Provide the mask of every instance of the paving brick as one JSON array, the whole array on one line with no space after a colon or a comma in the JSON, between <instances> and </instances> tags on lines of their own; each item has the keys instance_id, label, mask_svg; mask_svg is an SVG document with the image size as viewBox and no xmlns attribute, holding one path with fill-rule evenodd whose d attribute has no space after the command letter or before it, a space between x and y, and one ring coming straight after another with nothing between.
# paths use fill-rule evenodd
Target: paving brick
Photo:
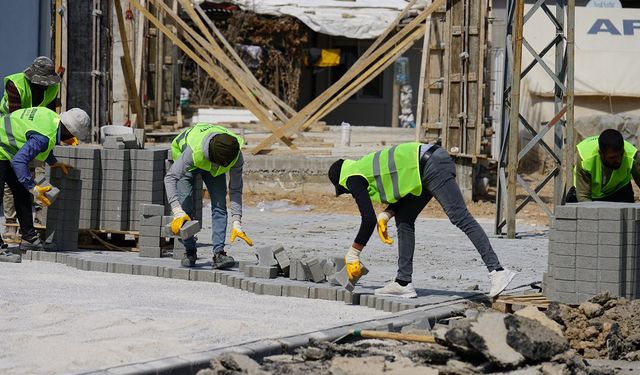
<instances>
[{"instance_id":1,"label":"paving brick","mask_svg":"<svg viewBox=\"0 0 640 375\"><path fill-rule=\"evenodd\" d=\"M377 310L381 310L381 312L384 308L384 302L389 298L383 297L381 298L376 298L374 308Z\"/></svg>"},{"instance_id":2,"label":"paving brick","mask_svg":"<svg viewBox=\"0 0 640 375\"><path fill-rule=\"evenodd\" d=\"M310 287L309 294L309 298L326 300L335 301L337 297L337 289L333 287L317 287L313 286L315 287Z\"/></svg>"},{"instance_id":3,"label":"paving brick","mask_svg":"<svg viewBox=\"0 0 640 375\"><path fill-rule=\"evenodd\" d=\"M359 280L353 280L355 281L350 280L348 276L346 271L346 267L343 267L341 270L335 273L328 278L328 280L331 284L340 286L345 289L349 291L353 291L355 287L355 283Z\"/></svg>"},{"instance_id":4,"label":"paving brick","mask_svg":"<svg viewBox=\"0 0 640 375\"><path fill-rule=\"evenodd\" d=\"M605 270L599 269L598 272L598 282L601 283L620 283L620 282L624 281L623 274L620 270Z\"/></svg>"},{"instance_id":5,"label":"paving brick","mask_svg":"<svg viewBox=\"0 0 640 375\"><path fill-rule=\"evenodd\" d=\"M553 241L549 241L549 254L563 255L570 256L576 256L576 244L558 243ZM597 251L597 245L596 248Z\"/></svg>"},{"instance_id":6,"label":"paving brick","mask_svg":"<svg viewBox=\"0 0 640 375\"><path fill-rule=\"evenodd\" d=\"M238 276L236 276L233 281L232 285L229 285L236 289L241 289L241 281L244 280L242 277Z\"/></svg>"},{"instance_id":7,"label":"paving brick","mask_svg":"<svg viewBox=\"0 0 640 375\"><path fill-rule=\"evenodd\" d=\"M599 257L616 258L626 257L626 249L624 246L616 245L606 245L598 245L598 252L597 254Z\"/></svg>"},{"instance_id":8,"label":"paving brick","mask_svg":"<svg viewBox=\"0 0 640 375\"><path fill-rule=\"evenodd\" d=\"M78 268L78 258L74 256L68 256L67 259L66 265L70 267L77 268Z\"/></svg>"},{"instance_id":9,"label":"paving brick","mask_svg":"<svg viewBox=\"0 0 640 375\"><path fill-rule=\"evenodd\" d=\"M267 279L276 279L278 272L278 267L276 266L266 267L258 265L249 265L245 267L245 272L244 272L247 277L251 277Z\"/></svg>"},{"instance_id":10,"label":"paving brick","mask_svg":"<svg viewBox=\"0 0 640 375\"><path fill-rule=\"evenodd\" d=\"M244 273L246 269L247 266L256 265L257 263L256 261L248 260L240 260L239 262L238 260L239 267L239 271Z\"/></svg>"},{"instance_id":11,"label":"paving brick","mask_svg":"<svg viewBox=\"0 0 640 375\"><path fill-rule=\"evenodd\" d=\"M572 256L552 255L552 261L554 266L559 267L573 268L576 267L576 257Z\"/></svg>"},{"instance_id":12,"label":"paving brick","mask_svg":"<svg viewBox=\"0 0 640 375\"><path fill-rule=\"evenodd\" d=\"M580 269L597 270L597 257L577 257L575 260L575 267L576 269Z\"/></svg>"},{"instance_id":13,"label":"paving brick","mask_svg":"<svg viewBox=\"0 0 640 375\"><path fill-rule=\"evenodd\" d=\"M256 294L266 295L281 296L282 294L282 285L278 284L277 284L256 283L255 288Z\"/></svg>"},{"instance_id":14,"label":"paving brick","mask_svg":"<svg viewBox=\"0 0 640 375\"><path fill-rule=\"evenodd\" d=\"M289 285L285 284L282 288L282 294L283 296L300 298L309 298L309 293L310 287L302 285Z\"/></svg>"},{"instance_id":15,"label":"paving brick","mask_svg":"<svg viewBox=\"0 0 640 375\"><path fill-rule=\"evenodd\" d=\"M585 205L578 205L577 210L577 218L580 219L593 219L598 218L598 207L593 207Z\"/></svg>"},{"instance_id":16,"label":"paving brick","mask_svg":"<svg viewBox=\"0 0 640 375\"><path fill-rule=\"evenodd\" d=\"M623 294L623 290L624 286L618 282L598 282L598 291L601 292L609 291L612 295L619 296Z\"/></svg>"},{"instance_id":17,"label":"paving brick","mask_svg":"<svg viewBox=\"0 0 640 375\"><path fill-rule=\"evenodd\" d=\"M132 272L133 275L158 276L159 276L159 266L149 265L133 265Z\"/></svg>"},{"instance_id":18,"label":"paving brick","mask_svg":"<svg viewBox=\"0 0 640 375\"><path fill-rule=\"evenodd\" d=\"M576 292L575 288L576 284L576 281L570 280L560 280L554 279L554 287L557 292Z\"/></svg>"},{"instance_id":19,"label":"paving brick","mask_svg":"<svg viewBox=\"0 0 640 375\"><path fill-rule=\"evenodd\" d=\"M577 217L577 209L576 205L564 205L562 206L556 206L555 215L556 218L561 219L576 219Z\"/></svg>"},{"instance_id":20,"label":"paving brick","mask_svg":"<svg viewBox=\"0 0 640 375\"><path fill-rule=\"evenodd\" d=\"M621 233L625 231L626 225L625 221L617 220L598 220L598 231L601 233Z\"/></svg>"},{"instance_id":21,"label":"paving brick","mask_svg":"<svg viewBox=\"0 0 640 375\"><path fill-rule=\"evenodd\" d=\"M163 277L167 278L178 279L189 280L190 269L186 268L173 268L165 267L163 273Z\"/></svg>"},{"instance_id":22,"label":"paving brick","mask_svg":"<svg viewBox=\"0 0 640 375\"><path fill-rule=\"evenodd\" d=\"M192 220L183 224L183 225L180 229L180 237L184 240L191 238L199 232L201 228L200 222L197 220Z\"/></svg>"},{"instance_id":23,"label":"paving brick","mask_svg":"<svg viewBox=\"0 0 640 375\"><path fill-rule=\"evenodd\" d=\"M610 270L617 271L622 269L626 269L624 268L623 259L625 258L607 258L599 257L597 261L598 263L598 270Z\"/></svg>"},{"instance_id":24,"label":"paving brick","mask_svg":"<svg viewBox=\"0 0 640 375\"><path fill-rule=\"evenodd\" d=\"M140 206L142 215L147 216L163 216L165 211L165 209L164 205L148 204L143 204L141 205Z\"/></svg>"},{"instance_id":25,"label":"paving brick","mask_svg":"<svg viewBox=\"0 0 640 375\"><path fill-rule=\"evenodd\" d=\"M303 268L307 277L313 282L317 283L325 281L325 275L319 260L317 258L309 259L306 263L303 263Z\"/></svg>"},{"instance_id":26,"label":"paving brick","mask_svg":"<svg viewBox=\"0 0 640 375\"><path fill-rule=\"evenodd\" d=\"M577 221L572 219L573 220L556 219L553 223L553 228L557 230L564 231L576 231L577 225Z\"/></svg>"},{"instance_id":27,"label":"paving brick","mask_svg":"<svg viewBox=\"0 0 640 375\"><path fill-rule=\"evenodd\" d=\"M554 269L553 276L554 280L576 280L576 269L574 268L558 267L554 267Z\"/></svg>"},{"instance_id":28,"label":"paving brick","mask_svg":"<svg viewBox=\"0 0 640 375\"><path fill-rule=\"evenodd\" d=\"M597 282L597 276L598 272L597 269L576 269L576 281L578 281Z\"/></svg>"},{"instance_id":29,"label":"paving brick","mask_svg":"<svg viewBox=\"0 0 640 375\"><path fill-rule=\"evenodd\" d=\"M240 289L244 291L247 291L248 289L248 284L249 280L247 279L242 279L240 285Z\"/></svg>"},{"instance_id":30,"label":"paving brick","mask_svg":"<svg viewBox=\"0 0 640 375\"><path fill-rule=\"evenodd\" d=\"M577 219L579 220L576 220L577 225L575 230L579 232L598 232L598 220L581 219Z\"/></svg>"},{"instance_id":31,"label":"paving brick","mask_svg":"<svg viewBox=\"0 0 640 375\"><path fill-rule=\"evenodd\" d=\"M278 263L274 255L273 248L268 246L258 247L255 252L255 254L258 260L258 265L265 267L277 266Z\"/></svg>"},{"instance_id":32,"label":"paving brick","mask_svg":"<svg viewBox=\"0 0 640 375\"><path fill-rule=\"evenodd\" d=\"M597 244L599 235L598 233L590 232L580 232L576 239L576 243L579 244Z\"/></svg>"},{"instance_id":33,"label":"paving brick","mask_svg":"<svg viewBox=\"0 0 640 375\"><path fill-rule=\"evenodd\" d=\"M138 240L138 246L141 247L160 247L160 237L156 237L140 236Z\"/></svg>"},{"instance_id":34,"label":"paving brick","mask_svg":"<svg viewBox=\"0 0 640 375\"><path fill-rule=\"evenodd\" d=\"M282 271L288 274L291 263L289 254L282 245L277 245L273 247L273 253L278 265Z\"/></svg>"},{"instance_id":35,"label":"paving brick","mask_svg":"<svg viewBox=\"0 0 640 375\"><path fill-rule=\"evenodd\" d=\"M225 285L230 287L234 287L235 281L238 277L237 275L228 275L226 279Z\"/></svg>"},{"instance_id":36,"label":"paving brick","mask_svg":"<svg viewBox=\"0 0 640 375\"><path fill-rule=\"evenodd\" d=\"M108 264L107 262L95 261L90 261L90 265L88 270L92 271L103 272L108 272Z\"/></svg>"},{"instance_id":37,"label":"paving brick","mask_svg":"<svg viewBox=\"0 0 640 375\"><path fill-rule=\"evenodd\" d=\"M626 217L627 213L627 209L620 207L599 207L598 210L598 216L597 216L599 220L614 220L618 221L622 220Z\"/></svg>"},{"instance_id":38,"label":"paving brick","mask_svg":"<svg viewBox=\"0 0 640 375\"><path fill-rule=\"evenodd\" d=\"M559 243L569 243L571 244L576 243L576 232L574 231L560 231L555 229L551 229L549 237L549 240L552 241Z\"/></svg>"},{"instance_id":39,"label":"paving brick","mask_svg":"<svg viewBox=\"0 0 640 375\"><path fill-rule=\"evenodd\" d=\"M598 236L598 244L609 245L624 245L626 241L625 240L625 235L624 237L622 233L599 233Z\"/></svg>"},{"instance_id":40,"label":"paving brick","mask_svg":"<svg viewBox=\"0 0 640 375\"><path fill-rule=\"evenodd\" d=\"M383 311L388 312L392 312L392 307L393 301L391 300L384 300L383 303Z\"/></svg>"},{"instance_id":41,"label":"paving brick","mask_svg":"<svg viewBox=\"0 0 640 375\"><path fill-rule=\"evenodd\" d=\"M159 247L140 247L139 250L140 248L139 256L142 257L158 258L162 257L162 249Z\"/></svg>"},{"instance_id":42,"label":"paving brick","mask_svg":"<svg viewBox=\"0 0 640 375\"><path fill-rule=\"evenodd\" d=\"M577 244L576 247L576 256L580 257L583 256L592 257L596 257L598 253L598 245L590 244Z\"/></svg>"},{"instance_id":43,"label":"paving brick","mask_svg":"<svg viewBox=\"0 0 640 375\"><path fill-rule=\"evenodd\" d=\"M553 298L549 298L555 301L567 304L572 305L578 304L578 297L576 293L566 292L554 292L553 294Z\"/></svg>"},{"instance_id":44,"label":"paving brick","mask_svg":"<svg viewBox=\"0 0 640 375\"><path fill-rule=\"evenodd\" d=\"M598 291L598 287L597 282L585 281L576 281L575 285L576 291L576 292L581 293L596 294Z\"/></svg>"},{"instance_id":45,"label":"paving brick","mask_svg":"<svg viewBox=\"0 0 640 375\"><path fill-rule=\"evenodd\" d=\"M140 225L139 228L139 232L140 236L151 237L160 237L161 230L161 226L154 226Z\"/></svg>"},{"instance_id":46,"label":"paving brick","mask_svg":"<svg viewBox=\"0 0 640 375\"><path fill-rule=\"evenodd\" d=\"M40 251L42 252L38 252L38 259L36 260L50 262L55 263L56 261L56 252L44 252Z\"/></svg>"},{"instance_id":47,"label":"paving brick","mask_svg":"<svg viewBox=\"0 0 640 375\"><path fill-rule=\"evenodd\" d=\"M127 274L134 274L133 266L132 264L116 263L109 263L108 268L108 272L112 273Z\"/></svg>"}]
</instances>

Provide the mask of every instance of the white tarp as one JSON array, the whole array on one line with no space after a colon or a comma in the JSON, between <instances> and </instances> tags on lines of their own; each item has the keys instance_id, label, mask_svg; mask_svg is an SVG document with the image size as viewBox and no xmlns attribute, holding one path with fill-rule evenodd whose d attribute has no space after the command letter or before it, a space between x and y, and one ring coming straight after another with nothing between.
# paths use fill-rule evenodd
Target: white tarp
<instances>
[{"instance_id":1,"label":"white tarp","mask_svg":"<svg viewBox=\"0 0 640 375\"><path fill-rule=\"evenodd\" d=\"M291 16L298 19L314 31L320 33L335 36L341 36L357 39L372 39L381 35L388 26L406 6L408 2L403 0L355 0L351 1L327 0L300 0L296 1L276 0L206 0L210 2L219 3L225 2L234 4L245 10L261 14L276 16ZM415 8L423 9L427 1L422 0L417 2Z\"/></svg>"},{"instance_id":2,"label":"white tarp","mask_svg":"<svg viewBox=\"0 0 640 375\"><path fill-rule=\"evenodd\" d=\"M576 7L575 42L575 96L607 96L640 97L640 9L616 9ZM537 52L541 51L555 36L555 27L543 11L539 10L525 23L524 37ZM553 82L541 67L538 66L526 76L526 84L531 94L542 96L553 96ZM543 59L552 71L554 70L555 52L553 48ZM523 46L523 70L533 58ZM550 7L554 14L556 8ZM527 6L525 12L529 10L531 6Z\"/></svg>"}]
</instances>

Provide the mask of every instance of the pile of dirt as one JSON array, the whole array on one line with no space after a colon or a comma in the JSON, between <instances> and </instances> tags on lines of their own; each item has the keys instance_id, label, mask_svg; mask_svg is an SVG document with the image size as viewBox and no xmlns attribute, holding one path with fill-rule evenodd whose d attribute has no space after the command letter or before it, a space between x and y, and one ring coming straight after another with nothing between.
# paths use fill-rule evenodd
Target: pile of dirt
<instances>
[{"instance_id":1,"label":"pile of dirt","mask_svg":"<svg viewBox=\"0 0 640 375\"><path fill-rule=\"evenodd\" d=\"M563 304L552 303L546 313L550 318L564 326L564 333L571 347L586 358L603 358L615 360L624 360L635 361L640 360L640 300L634 300L630 301L624 298L611 297L608 292L593 296L589 301L574 308Z\"/></svg>"},{"instance_id":2,"label":"pile of dirt","mask_svg":"<svg viewBox=\"0 0 640 375\"><path fill-rule=\"evenodd\" d=\"M197 375L266 374L360 374L364 375L385 374L454 374L467 375L484 373L499 374L513 373L528 374L579 374L590 375L615 373L615 370L592 366L570 347L559 325L534 307L512 315L495 312L483 312L466 318L450 320L447 325L438 324L430 331L420 332L435 336L436 344L371 339L339 344L328 342L311 342L309 346L297 349L294 354L265 357L261 364L242 354L227 354L212 360L210 369L200 371Z\"/></svg>"}]
</instances>

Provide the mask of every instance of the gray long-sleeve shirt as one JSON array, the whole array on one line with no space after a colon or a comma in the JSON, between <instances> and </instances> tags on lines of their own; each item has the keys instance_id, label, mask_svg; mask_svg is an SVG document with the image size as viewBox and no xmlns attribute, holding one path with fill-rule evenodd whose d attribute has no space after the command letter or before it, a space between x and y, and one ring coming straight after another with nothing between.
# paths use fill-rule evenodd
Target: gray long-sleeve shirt
<instances>
[{"instance_id":1,"label":"gray long-sleeve shirt","mask_svg":"<svg viewBox=\"0 0 640 375\"><path fill-rule=\"evenodd\" d=\"M193 152L190 147L186 147L179 159L175 161L165 177L164 182L169 204L174 208L180 206L177 191L177 182L190 170L194 169L193 158ZM242 176L244 161L241 152L235 164L229 171L229 184L228 186L232 221L236 220L240 221L242 216L242 202L243 180ZM203 153L205 156L209 155L208 149L210 140L217 134L213 134L203 140Z\"/></svg>"}]
</instances>

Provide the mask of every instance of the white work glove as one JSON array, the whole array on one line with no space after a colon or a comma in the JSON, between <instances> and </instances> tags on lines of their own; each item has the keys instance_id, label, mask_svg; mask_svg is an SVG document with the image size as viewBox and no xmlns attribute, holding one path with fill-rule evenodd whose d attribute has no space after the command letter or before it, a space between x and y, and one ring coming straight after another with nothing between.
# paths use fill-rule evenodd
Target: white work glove
<instances>
[{"instance_id":1,"label":"white work glove","mask_svg":"<svg viewBox=\"0 0 640 375\"><path fill-rule=\"evenodd\" d=\"M360 261L360 257L361 251L356 249L352 245L345 256L345 266L348 277L351 280L357 278L361 276L362 268Z\"/></svg>"},{"instance_id":2,"label":"white work glove","mask_svg":"<svg viewBox=\"0 0 640 375\"><path fill-rule=\"evenodd\" d=\"M385 244L390 245L393 243L388 234L388 228L387 224L389 220L394 216L387 211L383 211L378 214L377 219L377 229L380 240Z\"/></svg>"},{"instance_id":3,"label":"white work glove","mask_svg":"<svg viewBox=\"0 0 640 375\"><path fill-rule=\"evenodd\" d=\"M230 242L232 243L235 241L236 237L238 237L246 242L249 246L253 246L253 242L252 241L245 233L242 228L240 221L237 220L233 222Z\"/></svg>"},{"instance_id":4,"label":"white work glove","mask_svg":"<svg viewBox=\"0 0 640 375\"><path fill-rule=\"evenodd\" d=\"M181 228L186 221L190 221L191 219L178 204L176 207L172 207L173 219L171 223L171 229L172 233L176 235L179 234Z\"/></svg>"}]
</instances>

